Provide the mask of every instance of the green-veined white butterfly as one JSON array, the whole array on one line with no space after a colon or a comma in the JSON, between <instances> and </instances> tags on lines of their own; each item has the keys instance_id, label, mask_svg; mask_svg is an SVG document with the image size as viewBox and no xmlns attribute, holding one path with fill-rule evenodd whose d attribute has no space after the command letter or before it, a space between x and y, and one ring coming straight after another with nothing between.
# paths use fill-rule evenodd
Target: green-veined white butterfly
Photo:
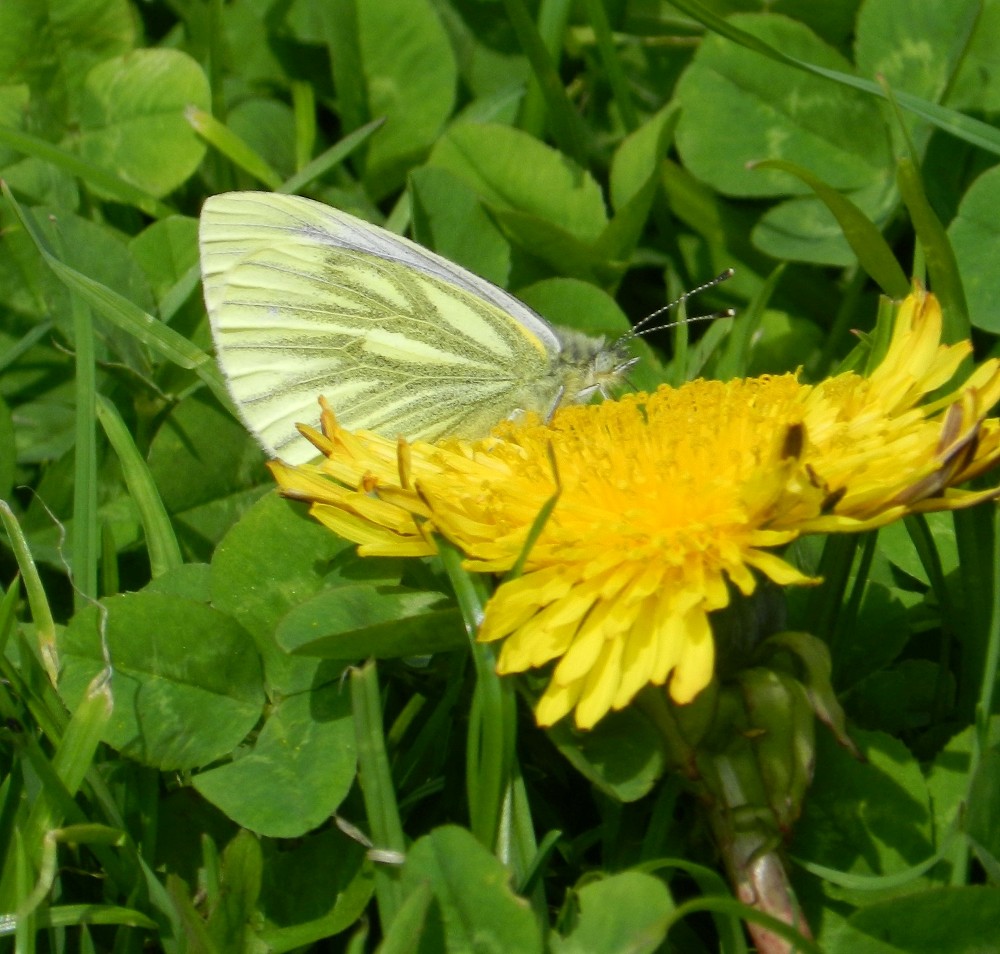
<instances>
[{"instance_id":1,"label":"green-veined white butterfly","mask_svg":"<svg viewBox=\"0 0 1000 954\"><path fill-rule=\"evenodd\" d=\"M200 224L201 263L206 301L218 358L243 421L269 453L293 464L309 461L318 453L294 425L318 422L317 398L325 395L342 426L412 439L485 436L498 421L529 410L546 417L563 401L585 401L598 391L604 394L638 360L628 354L627 336L608 346L604 340L554 327L508 292L416 244L346 213L302 197L256 192L233 192L210 197L203 207Z\"/></svg>"}]
</instances>

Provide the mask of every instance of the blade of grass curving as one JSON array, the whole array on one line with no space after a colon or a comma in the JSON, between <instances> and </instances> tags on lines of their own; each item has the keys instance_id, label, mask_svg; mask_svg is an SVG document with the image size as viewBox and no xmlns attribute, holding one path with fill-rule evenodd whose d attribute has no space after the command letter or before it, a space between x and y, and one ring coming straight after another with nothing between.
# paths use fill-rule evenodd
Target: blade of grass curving
<instances>
[{"instance_id":1,"label":"blade of grass curving","mask_svg":"<svg viewBox=\"0 0 1000 954\"><path fill-rule=\"evenodd\" d=\"M226 407L231 407L231 402L220 374L212 358L176 332L115 291L68 266L53 253L33 220L14 198L6 184L0 180L0 190L10 203L23 227L46 262L60 280L72 291L76 292L107 320L135 337L164 359L196 373Z\"/></svg>"},{"instance_id":2,"label":"blade of grass curving","mask_svg":"<svg viewBox=\"0 0 1000 954\"><path fill-rule=\"evenodd\" d=\"M73 525L71 539L72 568L74 588L74 606L79 611L88 600L97 597L98 555L97 482L97 454L95 420L96 388L96 367L92 320L89 307L73 295L72 306L76 368L75 388L76 394L75 420Z\"/></svg>"},{"instance_id":3,"label":"blade of grass curving","mask_svg":"<svg viewBox=\"0 0 1000 954\"><path fill-rule=\"evenodd\" d=\"M25 843L25 837L20 830L15 830L15 837L13 873L13 910L17 909L33 888L34 875ZM13 919L15 942L14 950L19 954L35 954L36 946L37 925L34 916L18 917L14 914L7 916Z\"/></svg>"},{"instance_id":4,"label":"blade of grass curving","mask_svg":"<svg viewBox=\"0 0 1000 954\"><path fill-rule=\"evenodd\" d=\"M841 357L852 334L852 328L857 312L858 301L868 280L867 274L860 269L855 269L845 286L832 323L817 357L807 365L808 372L814 380L833 373L835 369L846 370L853 369L852 362L860 362L861 350L857 341L846 357ZM891 308L892 304L887 298L880 297L880 309L884 305Z\"/></svg>"},{"instance_id":5,"label":"blade of grass curving","mask_svg":"<svg viewBox=\"0 0 1000 954\"><path fill-rule=\"evenodd\" d=\"M121 203L132 206L157 219L176 214L175 210L152 195L120 178L113 173L90 163L49 142L9 127L0 126L0 143L22 154L40 159L73 176L78 177Z\"/></svg>"},{"instance_id":6,"label":"blade of grass curving","mask_svg":"<svg viewBox=\"0 0 1000 954\"><path fill-rule=\"evenodd\" d=\"M748 922L752 922L788 941L789 945L787 950L796 954L825 954L816 942L804 936L792 926L759 910L744 905L732 897L707 896L688 901L678 906L667 918L667 930L675 924L687 917L700 912L717 913L738 917Z\"/></svg>"},{"instance_id":7,"label":"blade of grass curving","mask_svg":"<svg viewBox=\"0 0 1000 954\"><path fill-rule=\"evenodd\" d=\"M15 642L14 653L9 657L0 657L0 673L12 692L26 707L32 718L42 733L51 744L56 745L62 737L69 717L53 683L38 657L37 650L29 645L29 638L22 629L15 629L13 633ZM16 666L11 659L20 659L20 665Z\"/></svg>"},{"instance_id":8,"label":"blade of grass curving","mask_svg":"<svg viewBox=\"0 0 1000 954\"><path fill-rule=\"evenodd\" d=\"M953 603L951 591L947 583L938 548L930 528L926 514L916 513L904 518L903 523L941 609L941 624L951 637L955 638L954 626L959 617L957 610Z\"/></svg>"},{"instance_id":9,"label":"blade of grass curving","mask_svg":"<svg viewBox=\"0 0 1000 954\"><path fill-rule=\"evenodd\" d=\"M9 638L16 622L16 610L19 602L20 592L20 579L16 578L0 599L0 659L6 653ZM14 711L4 712L0 711L0 716L14 718ZM0 694L0 699L5 698Z\"/></svg>"},{"instance_id":10,"label":"blade of grass curving","mask_svg":"<svg viewBox=\"0 0 1000 954\"><path fill-rule=\"evenodd\" d=\"M714 368L713 376L722 381L726 381L746 375L752 342L762 320L764 312L785 269L784 262L773 269L746 308L742 310L734 322L720 357Z\"/></svg>"},{"instance_id":11,"label":"blade of grass curving","mask_svg":"<svg viewBox=\"0 0 1000 954\"><path fill-rule=\"evenodd\" d=\"M321 3L316 9L330 59L333 83L337 96L337 107L342 129L356 130L369 120L367 86L359 38L358 11L357 4L364 0L341 0L337 4Z\"/></svg>"},{"instance_id":12,"label":"blade of grass curving","mask_svg":"<svg viewBox=\"0 0 1000 954\"><path fill-rule=\"evenodd\" d=\"M700 864L677 858L656 858L642 863L634 870L654 874L663 869L674 869L684 872L696 883L703 895L730 898L730 889L718 871ZM742 908L732 912L713 912L712 916L719 935L721 954L747 954L747 945L741 924Z\"/></svg>"},{"instance_id":13,"label":"blade of grass curving","mask_svg":"<svg viewBox=\"0 0 1000 954\"><path fill-rule=\"evenodd\" d=\"M44 841L47 833L61 826L67 817L74 821L84 821L72 799L80 787L90 768L113 709L109 675L106 670L96 676L71 717L50 764L51 773L40 772L40 797L34 801L24 828L26 847L37 866L45 850ZM39 758L34 758L31 763L37 771L40 767Z\"/></svg>"},{"instance_id":14,"label":"blade of grass curving","mask_svg":"<svg viewBox=\"0 0 1000 954\"><path fill-rule=\"evenodd\" d=\"M527 57L547 108L547 117L552 135L561 150L582 166L586 166L589 147L589 133L570 101L543 40L523 0L503 0L507 15L517 37L519 46Z\"/></svg>"},{"instance_id":15,"label":"blade of grass curving","mask_svg":"<svg viewBox=\"0 0 1000 954\"><path fill-rule=\"evenodd\" d=\"M615 45L603 0L583 0L587 18L594 32L598 53L615 101L627 130L631 132L638 128L640 120L632 99L628 81Z\"/></svg>"},{"instance_id":16,"label":"blade of grass curving","mask_svg":"<svg viewBox=\"0 0 1000 954\"><path fill-rule=\"evenodd\" d=\"M103 597L117 594L120 590L120 584L117 545L109 522L105 521L101 525L100 592Z\"/></svg>"},{"instance_id":17,"label":"blade of grass curving","mask_svg":"<svg viewBox=\"0 0 1000 954\"><path fill-rule=\"evenodd\" d=\"M540 536L558 501L561 493L558 483L556 492L546 500L533 521L517 559L512 567L505 576L504 580L512 580L517 578L521 575L528 556ZM550 447L549 454L554 473L556 473L555 460Z\"/></svg>"},{"instance_id":18,"label":"blade of grass curving","mask_svg":"<svg viewBox=\"0 0 1000 954\"><path fill-rule=\"evenodd\" d=\"M948 835L943 841L941 849L926 859L913 866L885 875L870 875L850 873L827 867L811 861L793 856L792 860L803 869L832 884L848 890L874 892L898 890L916 882L936 865L946 858L949 845L955 840L953 835Z\"/></svg>"},{"instance_id":19,"label":"blade of grass curving","mask_svg":"<svg viewBox=\"0 0 1000 954\"><path fill-rule=\"evenodd\" d=\"M120 925L154 931L158 929L157 923L138 910L112 905L62 905L50 907L38 914L37 921L39 928L69 927L87 924L100 925Z\"/></svg>"},{"instance_id":20,"label":"blade of grass curving","mask_svg":"<svg viewBox=\"0 0 1000 954\"><path fill-rule=\"evenodd\" d=\"M826 68L789 56L756 37L736 27L695 0L675 0L674 6L715 32L744 47L776 61L884 99L885 93L878 83L835 70ZM895 96L900 105L944 131L971 144L1000 155L1000 130L986 123L908 93L896 92Z\"/></svg>"},{"instance_id":21,"label":"blade of grass curving","mask_svg":"<svg viewBox=\"0 0 1000 954\"><path fill-rule=\"evenodd\" d=\"M273 191L280 187L281 177L265 159L244 140L229 128L209 113L197 107L190 106L185 109L185 118L194 130L211 146L238 167Z\"/></svg>"},{"instance_id":22,"label":"blade of grass curving","mask_svg":"<svg viewBox=\"0 0 1000 954\"><path fill-rule=\"evenodd\" d=\"M984 701L993 699L994 686L987 687L982 681L996 663L991 654L996 653L997 628L1000 624L998 613L1000 590L996 578L996 568L1000 563L1000 521L995 507L987 520L980 508L955 510L952 515L959 558L959 572L957 576L963 597L957 608L959 614L958 625L963 635L956 709L962 719L977 724L977 740L984 752L989 743L981 721L985 716L978 710Z\"/></svg>"},{"instance_id":23,"label":"blade of grass curving","mask_svg":"<svg viewBox=\"0 0 1000 954\"><path fill-rule=\"evenodd\" d=\"M969 313L956 258L944 227L928 201L917 166L908 158L900 158L897 167L897 180L901 195L925 255L931 285L941 304L943 320L943 341L953 343L967 339L971 333Z\"/></svg>"},{"instance_id":24,"label":"blade of grass curving","mask_svg":"<svg viewBox=\"0 0 1000 954\"><path fill-rule=\"evenodd\" d=\"M447 667L447 674L444 679L444 692L431 704L425 697L413 696L388 733L389 745L397 754L394 763L396 777L400 788L410 792L402 807L417 803L420 792L429 792L443 775L446 767L447 749L442 743L452 731L456 721L456 708L464 688L464 671L468 660L458 654L449 654L450 658L444 663ZM409 731L416 722L417 713L421 714L420 727L415 736ZM420 786L419 779L428 777L435 780ZM405 737L406 745L401 744Z\"/></svg>"},{"instance_id":25,"label":"blade of grass curving","mask_svg":"<svg viewBox=\"0 0 1000 954\"><path fill-rule=\"evenodd\" d=\"M991 590L991 595L987 636L987 652L982 674L980 697L977 705L976 722L979 745L979 752L985 751L989 743L989 725L997 684L997 676L1000 671L1000 587L994 585ZM997 532L997 513L994 507L991 523L994 529L993 542L992 567L1000 566L1000 532Z\"/></svg>"},{"instance_id":26,"label":"blade of grass curving","mask_svg":"<svg viewBox=\"0 0 1000 954\"><path fill-rule=\"evenodd\" d=\"M526 896L530 895L541 882L548 862L563 834L561 830L550 830L542 839L535 853L527 867L523 877L517 886L517 893Z\"/></svg>"},{"instance_id":27,"label":"blade of grass curving","mask_svg":"<svg viewBox=\"0 0 1000 954\"><path fill-rule=\"evenodd\" d=\"M102 396L98 396L96 408L98 418L118 458L127 487L138 509L145 534L150 561L151 574L154 579L183 564L183 558L167 513L153 479L128 430L113 404Z\"/></svg>"},{"instance_id":28,"label":"blade of grass curving","mask_svg":"<svg viewBox=\"0 0 1000 954\"><path fill-rule=\"evenodd\" d=\"M15 831L20 830L29 798L26 793L25 776L30 774L30 769L26 772L25 763L21 751L21 738L16 738L14 744L7 746L5 776L0 788L0 872L9 870ZM3 715L5 720L15 720L15 708L6 687L1 687L0 692L3 697ZM8 909L4 903L6 892L0 886L0 908ZM18 736L25 734L19 731ZM14 724L8 721L8 726Z\"/></svg>"},{"instance_id":29,"label":"blade of grass curving","mask_svg":"<svg viewBox=\"0 0 1000 954\"><path fill-rule=\"evenodd\" d=\"M512 687L497 674L494 647L476 641L476 634L483 620L488 595L482 576L470 574L462 566L462 554L446 541L438 539L440 559L453 587L464 620L476 673L476 685L470 713L466 750L466 779L471 831L483 845L503 859L510 858L511 845L499 843L501 810L510 782L516 730L516 709Z\"/></svg>"},{"instance_id":30,"label":"blade of grass curving","mask_svg":"<svg viewBox=\"0 0 1000 954\"><path fill-rule=\"evenodd\" d=\"M559 72L564 37L566 33L570 14L572 10L572 0L543 0L537 5L536 18L537 29L555 70ZM519 128L537 138L544 138L546 122L546 104L539 82L533 76L527 83L518 119Z\"/></svg>"},{"instance_id":31,"label":"blade of grass curving","mask_svg":"<svg viewBox=\"0 0 1000 954\"><path fill-rule=\"evenodd\" d=\"M39 657L51 682L54 686L58 679L59 665L55 637L55 624L43 585L26 540L13 512L5 501L0 501L0 518L6 531L8 543L14 554L25 587L37 641Z\"/></svg>"},{"instance_id":32,"label":"blade of grass curving","mask_svg":"<svg viewBox=\"0 0 1000 954\"><path fill-rule=\"evenodd\" d=\"M200 264L195 263L169 288L162 298L159 311L162 321L168 324L177 312L189 298L200 283Z\"/></svg>"},{"instance_id":33,"label":"blade of grass curving","mask_svg":"<svg viewBox=\"0 0 1000 954\"><path fill-rule=\"evenodd\" d=\"M378 118L355 130L325 150L282 184L276 191L287 194L295 194L342 162L368 140L385 122L385 118Z\"/></svg>"},{"instance_id":34,"label":"blade of grass curving","mask_svg":"<svg viewBox=\"0 0 1000 954\"><path fill-rule=\"evenodd\" d=\"M851 632L856 628L861 611L862 600L868 591L869 576L877 549L877 531L862 536L860 547L860 554L850 587L840 607L837 623L837 632Z\"/></svg>"},{"instance_id":35,"label":"blade of grass curving","mask_svg":"<svg viewBox=\"0 0 1000 954\"><path fill-rule=\"evenodd\" d=\"M846 356L841 366L837 370L838 374L849 370L860 370L865 377L869 377L883 361L889 349L898 311L898 305L882 296L879 301L875 325L872 331L864 335L859 344L861 348L867 347L866 352L852 353Z\"/></svg>"},{"instance_id":36,"label":"blade of grass curving","mask_svg":"<svg viewBox=\"0 0 1000 954\"><path fill-rule=\"evenodd\" d=\"M805 617L811 621L811 631L829 645L834 661L838 658L837 646L838 638L838 615L843 605L851 568L858 543L856 536L830 536L826 539L815 575L823 579L823 584L812 591Z\"/></svg>"},{"instance_id":37,"label":"blade of grass curving","mask_svg":"<svg viewBox=\"0 0 1000 954\"><path fill-rule=\"evenodd\" d=\"M300 171L307 165L315 147L317 127L315 93L311 84L298 80L293 80L291 87L295 134L295 168Z\"/></svg>"},{"instance_id":38,"label":"blade of grass curving","mask_svg":"<svg viewBox=\"0 0 1000 954\"><path fill-rule=\"evenodd\" d=\"M75 431L74 454L73 517L71 541L71 575L74 591L74 608L78 611L97 595L98 552L97 485L97 457L95 411L97 385L96 380L96 355L92 314L87 304L71 291L70 304L74 335L75 371ZM57 230L55 240L60 257L65 253Z\"/></svg>"},{"instance_id":39,"label":"blade of grass curving","mask_svg":"<svg viewBox=\"0 0 1000 954\"><path fill-rule=\"evenodd\" d=\"M43 320L34 325L14 344L7 348L0 358L0 372L12 366L53 328L54 322L50 320Z\"/></svg>"},{"instance_id":40,"label":"blade of grass curving","mask_svg":"<svg viewBox=\"0 0 1000 954\"><path fill-rule=\"evenodd\" d=\"M38 875L34 889L20 904L18 910L19 918L38 912L54 887L59 870L58 861L58 848L60 844L83 845L120 846L125 838L124 832L97 824L86 823L47 830L42 838L42 851L37 865Z\"/></svg>"},{"instance_id":41,"label":"blade of grass curving","mask_svg":"<svg viewBox=\"0 0 1000 954\"><path fill-rule=\"evenodd\" d=\"M382 713L382 704L375 661L370 660L351 672L351 700L357 740L358 775L372 840L378 848L405 853L406 847L388 755L386 749ZM388 932L404 901L403 888L396 872L383 865L376 865L374 878L376 896L383 934Z\"/></svg>"},{"instance_id":42,"label":"blade of grass curving","mask_svg":"<svg viewBox=\"0 0 1000 954\"><path fill-rule=\"evenodd\" d=\"M540 876L537 880L531 878L531 867L533 862L538 862L544 866L544 858L539 857L539 849L529 795L518 761L514 759L512 764L511 781L506 814L511 832L509 841L513 850L507 862L514 884L530 886L529 890L517 892L528 896L540 923L544 923L549 910L543 885Z\"/></svg>"},{"instance_id":43,"label":"blade of grass curving","mask_svg":"<svg viewBox=\"0 0 1000 954\"><path fill-rule=\"evenodd\" d=\"M888 296L894 298L904 298L910 291L910 281L877 226L848 198L825 183L808 170L789 161L774 159L753 163L753 168L775 169L786 172L808 185L836 219L846 240L857 257L860 265Z\"/></svg>"}]
</instances>

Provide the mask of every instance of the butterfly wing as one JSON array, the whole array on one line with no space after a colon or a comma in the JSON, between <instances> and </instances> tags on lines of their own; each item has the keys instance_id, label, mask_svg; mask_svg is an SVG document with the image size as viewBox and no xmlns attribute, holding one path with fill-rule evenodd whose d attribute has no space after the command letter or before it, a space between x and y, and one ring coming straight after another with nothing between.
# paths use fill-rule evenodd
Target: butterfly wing
<instances>
[{"instance_id":1,"label":"butterfly wing","mask_svg":"<svg viewBox=\"0 0 1000 954\"><path fill-rule=\"evenodd\" d=\"M317 397L324 394L345 427L429 440L444 435L472 436L486 433L493 424L520 409L547 410L558 396L560 383L552 367L560 345L550 326L513 296L443 258L389 232L311 200L278 194L245 192L212 196L201 215L200 240L205 296L218 357L244 422L269 452L293 464L310 460L317 452L295 429L296 422L318 423Z\"/></svg>"}]
</instances>

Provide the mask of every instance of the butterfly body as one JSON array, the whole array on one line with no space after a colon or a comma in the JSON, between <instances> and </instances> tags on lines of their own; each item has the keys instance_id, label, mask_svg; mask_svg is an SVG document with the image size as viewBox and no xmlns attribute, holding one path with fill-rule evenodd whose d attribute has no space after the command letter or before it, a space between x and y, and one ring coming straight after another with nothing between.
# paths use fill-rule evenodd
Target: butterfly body
<instances>
[{"instance_id":1,"label":"butterfly body","mask_svg":"<svg viewBox=\"0 0 1000 954\"><path fill-rule=\"evenodd\" d=\"M562 401L586 400L597 391L605 393L633 362L622 345L607 348L602 340L555 328L510 294L413 242L309 199L268 193L240 192L211 196L204 205L200 229L201 259L206 301L218 358L241 417L269 453L297 464L316 454L294 425L318 421L317 397L324 395L345 427L416 439L483 436L500 420L530 410L547 417Z\"/></svg>"}]
</instances>

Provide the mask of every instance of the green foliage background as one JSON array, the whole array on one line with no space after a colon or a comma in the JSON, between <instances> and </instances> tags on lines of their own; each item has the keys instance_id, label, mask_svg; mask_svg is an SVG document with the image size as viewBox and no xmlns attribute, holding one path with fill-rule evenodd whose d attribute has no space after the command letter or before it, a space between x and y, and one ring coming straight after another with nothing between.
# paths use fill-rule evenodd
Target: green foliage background
<instances>
[{"instance_id":1,"label":"green foliage background","mask_svg":"<svg viewBox=\"0 0 1000 954\"><path fill-rule=\"evenodd\" d=\"M364 560L269 491L262 455L234 418L211 352L197 269L197 213L206 195L235 188L301 192L403 232L518 294L554 322L610 335L731 265L737 276L698 300L701 311L735 307L738 317L652 335L636 385L799 369L810 380L866 359L854 333L874 329L880 291L899 298L916 274L941 297L950 339L972 335L982 358L1000 333L1000 43L1000 0L834 0L828 2L525 0L37 0L0 4L0 300L0 493L4 506L0 770L0 930L22 950L215 951L271 950L740 951L747 947L710 843L642 716L625 711L584 737L563 725L543 734L523 709L517 739L479 737L469 703L486 679L442 566ZM827 640L861 763L820 732L814 784L788 846L794 883L823 951L1000 951L1000 769L992 701L999 648L994 509L899 524L861 541L805 541L795 558L827 581L819 590L790 594L789 621ZM517 753L496 843L485 825L497 752Z\"/></svg>"}]
</instances>

